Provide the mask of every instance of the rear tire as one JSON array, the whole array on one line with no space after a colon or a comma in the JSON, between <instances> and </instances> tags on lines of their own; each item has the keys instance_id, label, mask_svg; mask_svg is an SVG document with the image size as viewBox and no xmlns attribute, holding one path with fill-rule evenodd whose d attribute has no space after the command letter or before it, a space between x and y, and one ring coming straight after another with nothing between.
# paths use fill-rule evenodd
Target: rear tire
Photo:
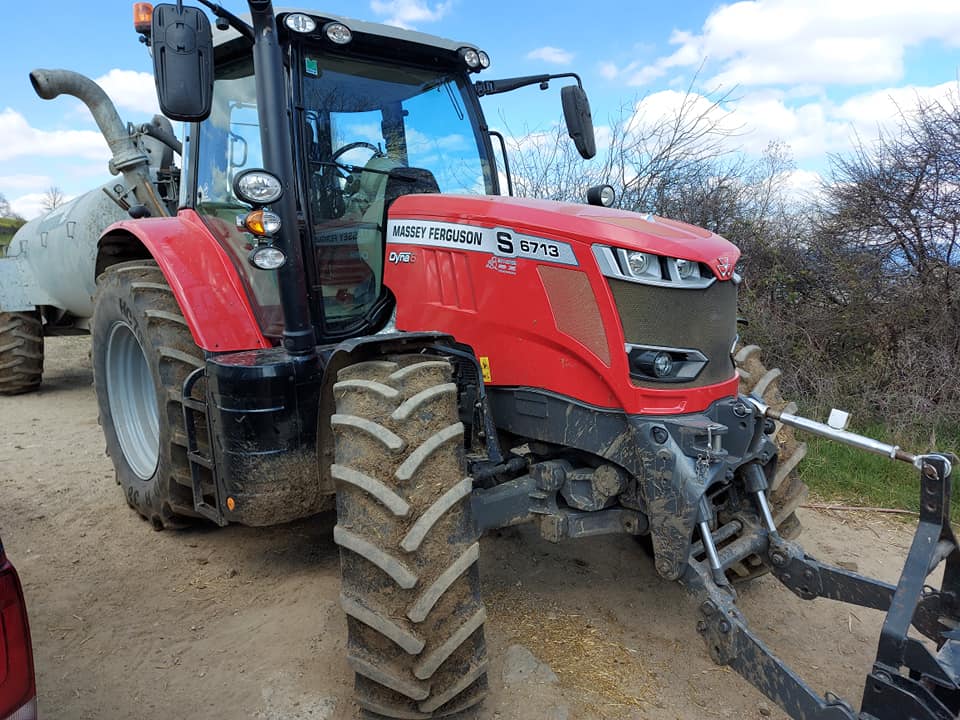
<instances>
[{"instance_id":1,"label":"rear tire","mask_svg":"<svg viewBox=\"0 0 960 720\"><path fill-rule=\"evenodd\" d=\"M185 376L204 364L203 354L194 342L176 300L162 272L153 261L139 260L112 265L99 277L91 326L93 371L100 420L106 440L107 452L114 464L117 480L129 504L157 529L185 526L195 514L182 411L181 390ZM198 433L206 443L204 421L198 418Z\"/></svg>"},{"instance_id":2,"label":"rear tire","mask_svg":"<svg viewBox=\"0 0 960 720\"><path fill-rule=\"evenodd\" d=\"M774 439L778 447L778 457L775 470L769 480L768 497L777 527L781 536L787 539L795 539L801 534L802 528L795 511L807 500L808 488L801 480L796 468L807 452L806 444L797 440L793 429L778 422ZM780 394L779 385L781 369L767 369L760 358L761 349L754 344L740 348L735 357L737 368L740 373L740 393L744 395L755 395L773 409L793 413L797 411L796 404L785 400ZM732 566L729 572L731 579L740 582L752 579L767 572L766 568L759 564L759 558L749 558L745 562Z\"/></svg>"},{"instance_id":3,"label":"rear tire","mask_svg":"<svg viewBox=\"0 0 960 720\"><path fill-rule=\"evenodd\" d=\"M42 323L39 311L9 312L0 313L0 395L14 395L34 391L40 386L43 372L44 346Z\"/></svg>"},{"instance_id":4,"label":"rear tire","mask_svg":"<svg viewBox=\"0 0 960 720\"><path fill-rule=\"evenodd\" d=\"M337 485L337 524L334 537L341 548L342 602L348 621L348 661L356 673L356 700L372 718L437 718L452 715L480 703L487 691L487 662L483 626L486 615L480 592L477 537L470 511L471 478L466 477L456 384L451 383L451 365L444 359L413 355L392 360L359 363L341 370L334 391L338 412L330 419L335 435L335 463L331 469Z\"/></svg>"}]
</instances>

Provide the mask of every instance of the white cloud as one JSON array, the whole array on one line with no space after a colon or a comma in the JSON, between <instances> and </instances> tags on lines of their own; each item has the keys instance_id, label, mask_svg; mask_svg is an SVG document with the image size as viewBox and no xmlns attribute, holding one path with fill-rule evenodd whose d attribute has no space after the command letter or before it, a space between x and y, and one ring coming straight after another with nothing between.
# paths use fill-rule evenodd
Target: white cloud
<instances>
[{"instance_id":1,"label":"white cloud","mask_svg":"<svg viewBox=\"0 0 960 720\"><path fill-rule=\"evenodd\" d=\"M574 56L571 52L558 48L550 46L545 46L531 51L526 55L527 59L541 60L548 63L554 64L567 65L571 63Z\"/></svg>"},{"instance_id":2,"label":"white cloud","mask_svg":"<svg viewBox=\"0 0 960 720\"><path fill-rule=\"evenodd\" d=\"M118 69L110 69L107 74L96 79L97 84L101 86L118 108L151 116L160 112L153 75L149 73Z\"/></svg>"},{"instance_id":3,"label":"white cloud","mask_svg":"<svg viewBox=\"0 0 960 720\"><path fill-rule=\"evenodd\" d=\"M819 172L810 170L796 169L786 173L783 180L788 196L800 199L808 198L819 194L823 186L823 177Z\"/></svg>"},{"instance_id":4,"label":"white cloud","mask_svg":"<svg viewBox=\"0 0 960 720\"><path fill-rule=\"evenodd\" d=\"M905 50L927 41L941 41L955 46L960 35L960 3L940 0L918 0L908 3L897 0L806 0L802 4L792 0L749 0L721 6L708 16L699 34L676 30L669 41L676 50L648 65L632 63L620 71L630 84L642 85L676 67L694 67L707 59L721 67L712 82L745 86L798 83L841 83L848 84L894 82L902 78Z\"/></svg>"},{"instance_id":5,"label":"white cloud","mask_svg":"<svg viewBox=\"0 0 960 720\"><path fill-rule=\"evenodd\" d=\"M904 86L855 95L841 103L833 103L824 98L799 104L789 104L786 100L787 94L770 90L751 90L717 108L710 109L711 100L696 93L689 99L684 91L667 90L650 94L637 103L631 123L650 125L663 117L672 117L687 97L690 116L711 112L710 120L733 133L728 145L753 155L759 155L771 141L786 141L797 160L822 159L827 153L848 151L858 138L868 142L877 136L879 130L893 131L900 122L900 111L910 114L918 100L930 102L944 99L949 94L960 96L958 83L950 82L934 86Z\"/></svg>"},{"instance_id":6,"label":"white cloud","mask_svg":"<svg viewBox=\"0 0 960 720\"><path fill-rule=\"evenodd\" d=\"M11 200L10 204L13 211L25 219L31 220L44 214L45 212L43 205L46 198L46 192L38 192L23 195ZM73 198L64 198L66 200Z\"/></svg>"},{"instance_id":7,"label":"white cloud","mask_svg":"<svg viewBox=\"0 0 960 720\"><path fill-rule=\"evenodd\" d=\"M599 71L602 77L609 80L615 79L619 72L616 64L609 62L602 62L599 68Z\"/></svg>"},{"instance_id":8,"label":"white cloud","mask_svg":"<svg viewBox=\"0 0 960 720\"><path fill-rule=\"evenodd\" d=\"M425 0L371 0L370 7L375 14L388 17L383 21L387 24L403 28L413 28L415 23L430 22L435 22L447 15L452 8L454 0L449 0L432 4Z\"/></svg>"},{"instance_id":9,"label":"white cloud","mask_svg":"<svg viewBox=\"0 0 960 720\"><path fill-rule=\"evenodd\" d=\"M13 175L0 175L0 192L6 195L10 195L14 192L21 192L25 190L34 190L47 188L55 183L50 176L42 175L20 174Z\"/></svg>"},{"instance_id":10,"label":"white cloud","mask_svg":"<svg viewBox=\"0 0 960 720\"><path fill-rule=\"evenodd\" d=\"M110 157L107 145L99 131L87 130L57 130L49 131L32 128L23 115L10 108L0 111L0 136L5 140L0 145L0 162L19 157L41 156L48 157L67 157L106 160Z\"/></svg>"}]
</instances>

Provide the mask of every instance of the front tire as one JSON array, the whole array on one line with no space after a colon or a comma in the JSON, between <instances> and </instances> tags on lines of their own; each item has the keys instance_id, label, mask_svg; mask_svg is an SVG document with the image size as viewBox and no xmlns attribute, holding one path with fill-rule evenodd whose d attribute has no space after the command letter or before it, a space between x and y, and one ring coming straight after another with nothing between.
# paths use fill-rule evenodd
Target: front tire
<instances>
[{"instance_id":1,"label":"front tire","mask_svg":"<svg viewBox=\"0 0 960 720\"><path fill-rule=\"evenodd\" d=\"M466 476L463 449L463 425L459 422L457 388L451 381L451 365L445 360L423 355L360 363L341 370L334 391L338 412L330 419L335 435L335 462L331 471L336 481L338 521L334 537L341 549L342 603L348 622L348 661L356 673L356 699L371 718L435 718L448 716L480 703L487 691L487 664L483 625L487 616L480 595L477 536L470 512L471 479Z\"/></svg>"},{"instance_id":2,"label":"front tire","mask_svg":"<svg viewBox=\"0 0 960 720\"><path fill-rule=\"evenodd\" d=\"M153 261L139 260L111 265L98 280L91 326L93 371L100 420L118 481L130 506L151 522L155 529L184 526L195 515L182 413L181 390L185 376L204 364L202 351L196 346L174 296L161 271Z\"/></svg>"},{"instance_id":3,"label":"front tire","mask_svg":"<svg viewBox=\"0 0 960 720\"><path fill-rule=\"evenodd\" d=\"M798 465L807 453L807 445L797 439L792 428L777 422L774 438L778 448L778 456L774 471L769 476L768 498L778 531L782 537L792 540L799 536L803 530L795 511L807 500L808 489L796 470ZM753 394L773 409L794 414L797 410L796 404L785 400L779 390L780 369L767 369L760 357L761 349L754 344L739 349L734 358L740 375L740 393L746 395ZM742 582L766 574L767 570L758 557L752 557L731 567L729 575L733 581Z\"/></svg>"}]
</instances>

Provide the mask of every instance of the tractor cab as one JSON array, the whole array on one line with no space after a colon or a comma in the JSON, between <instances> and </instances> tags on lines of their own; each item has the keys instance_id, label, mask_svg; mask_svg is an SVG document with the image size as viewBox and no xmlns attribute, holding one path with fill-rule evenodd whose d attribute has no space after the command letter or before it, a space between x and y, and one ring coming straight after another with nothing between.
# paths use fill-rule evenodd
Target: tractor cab
<instances>
[{"instance_id":1,"label":"tractor cab","mask_svg":"<svg viewBox=\"0 0 960 720\"><path fill-rule=\"evenodd\" d=\"M290 111L294 179L285 190L296 193L298 235L311 320L318 342L373 333L389 319L393 301L382 282L387 208L397 196L413 193L494 194L499 192L489 137L470 74L490 62L486 55L473 47L387 26L303 13L280 13L277 18ZM210 115L188 130L180 207L193 208L227 250L252 299L263 335L279 340L285 327L277 273L265 272L249 261L251 252L270 238L259 238L243 222L254 207L237 196L233 182L242 172L271 166L264 160L260 125L275 114L258 106L255 64L250 40L231 28L214 34L213 88Z\"/></svg>"}]
</instances>

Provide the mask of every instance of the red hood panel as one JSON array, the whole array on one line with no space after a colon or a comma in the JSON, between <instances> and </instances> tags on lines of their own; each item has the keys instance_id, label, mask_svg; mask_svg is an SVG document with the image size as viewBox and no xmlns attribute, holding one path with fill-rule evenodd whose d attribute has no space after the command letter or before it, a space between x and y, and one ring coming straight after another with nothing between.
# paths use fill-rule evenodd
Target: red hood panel
<instances>
[{"instance_id":1,"label":"red hood panel","mask_svg":"<svg viewBox=\"0 0 960 720\"><path fill-rule=\"evenodd\" d=\"M726 278L740 256L739 249L720 236L698 227L656 216L588 205L522 198L490 196L431 195L402 195L391 207L389 215L492 227L505 226L522 233L555 239L566 239L589 244L598 243L701 262L708 265L721 277Z\"/></svg>"}]
</instances>

